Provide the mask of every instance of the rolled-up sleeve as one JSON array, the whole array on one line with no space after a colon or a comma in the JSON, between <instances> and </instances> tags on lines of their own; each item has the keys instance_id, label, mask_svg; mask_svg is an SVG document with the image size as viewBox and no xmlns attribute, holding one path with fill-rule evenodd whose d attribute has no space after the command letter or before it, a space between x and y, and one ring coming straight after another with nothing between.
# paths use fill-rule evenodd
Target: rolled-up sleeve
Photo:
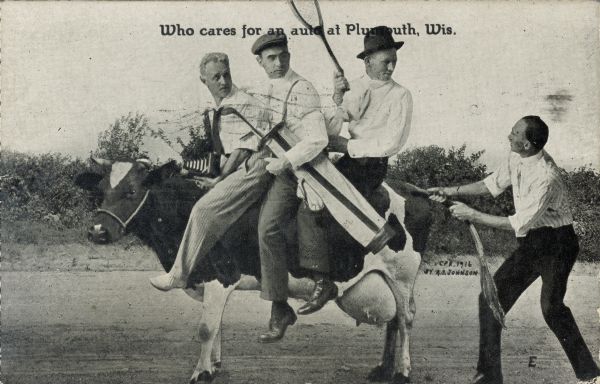
<instances>
[{"instance_id":1,"label":"rolled-up sleeve","mask_svg":"<svg viewBox=\"0 0 600 384\"><path fill-rule=\"evenodd\" d=\"M392 156L398 153L407 141L410 132L413 107L413 102L411 93L407 89L397 101L390 104L389 117L384 129L379 130L376 136L365 138L348 140L348 152L349 156L354 158L371 157L387 157Z\"/></svg>"},{"instance_id":2,"label":"rolled-up sleeve","mask_svg":"<svg viewBox=\"0 0 600 384\"><path fill-rule=\"evenodd\" d=\"M556 188L554 184L545 180L532 185L530 191L524 204L520 206L518 211L513 215L508 217L509 221L515 232L517 237L524 237L530 229L532 224L536 222L547 209L556 194Z\"/></svg>"},{"instance_id":3,"label":"rolled-up sleeve","mask_svg":"<svg viewBox=\"0 0 600 384\"><path fill-rule=\"evenodd\" d=\"M295 169L303 164L312 160L326 147L328 140L324 117L320 109L320 99L318 94L312 85L305 81L301 81L293 90L288 103L288 123L300 139L300 141L284 154Z\"/></svg>"},{"instance_id":4,"label":"rolled-up sleeve","mask_svg":"<svg viewBox=\"0 0 600 384\"><path fill-rule=\"evenodd\" d=\"M499 195L507 188L511 185L510 171L509 166L509 159L507 159L501 166L483 180L485 185L494 198Z\"/></svg>"},{"instance_id":5,"label":"rolled-up sleeve","mask_svg":"<svg viewBox=\"0 0 600 384\"><path fill-rule=\"evenodd\" d=\"M339 135L343 127L343 123L350 120L348 112L344 108L343 106L333 108L329 109L323 112L326 123L326 128L328 136L335 136Z\"/></svg>"}]
</instances>

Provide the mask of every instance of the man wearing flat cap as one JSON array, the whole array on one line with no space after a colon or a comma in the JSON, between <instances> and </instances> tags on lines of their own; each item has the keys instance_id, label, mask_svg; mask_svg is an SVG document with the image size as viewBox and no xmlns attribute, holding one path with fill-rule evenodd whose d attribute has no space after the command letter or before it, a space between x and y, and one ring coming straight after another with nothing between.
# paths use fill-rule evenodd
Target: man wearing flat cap
<instances>
[{"instance_id":1,"label":"man wearing flat cap","mask_svg":"<svg viewBox=\"0 0 600 384\"><path fill-rule=\"evenodd\" d=\"M371 201L374 193L386 177L389 157L397 154L406 142L409 134L412 114L412 97L410 91L391 79L397 60L397 50L405 43L395 42L389 28L381 26L372 29L364 38L364 50L356 56L364 62L366 74L349 83L341 73L336 73L334 77L334 92L333 99L337 107L334 113L326 117L330 151L343 153L343 157L336 163L337 167L367 200ZM303 225L311 232L303 236L313 241L300 241L300 266L312 270L317 285L310 300L298 310L298 314L310 314L322 308L329 298L326 288L331 284L329 279L330 265L328 243L328 236L333 236L335 225L326 225L327 221L318 219L317 215L307 213L308 209L303 203L298 214L299 223L312 220L312 224ZM344 121L348 123L349 139L339 136Z\"/></svg>"},{"instance_id":2,"label":"man wearing flat cap","mask_svg":"<svg viewBox=\"0 0 600 384\"><path fill-rule=\"evenodd\" d=\"M296 321L296 315L287 302L288 294L288 272L287 259L288 251L284 233L285 223L295 219L300 201L297 196L298 183L292 171L315 158L327 146L327 134L324 118L320 109L320 98L312 84L296 73L290 67L290 55L285 34L269 34L259 37L253 45L251 50L259 64L268 76L268 80L250 92L263 101L270 113L270 122L273 127L283 119L284 104L287 104L285 118L287 127L299 140L283 157L270 159L266 169L276 177L263 202L260 213L258 227L261 267L261 298L272 302L271 318L268 331L260 336L259 341L265 343L277 341L283 337L287 327Z\"/></svg>"}]
</instances>

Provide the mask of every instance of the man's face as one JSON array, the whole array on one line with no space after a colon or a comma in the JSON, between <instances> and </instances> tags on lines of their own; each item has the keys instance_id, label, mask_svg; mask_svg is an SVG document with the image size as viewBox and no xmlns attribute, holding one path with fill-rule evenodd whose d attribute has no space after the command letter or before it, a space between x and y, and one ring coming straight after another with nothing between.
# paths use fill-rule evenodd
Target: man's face
<instances>
[{"instance_id":1,"label":"man's face","mask_svg":"<svg viewBox=\"0 0 600 384\"><path fill-rule=\"evenodd\" d=\"M288 72L290 64L290 55L287 46L276 46L274 47L265 48L257 57L257 61L263 68L270 79L282 78Z\"/></svg>"},{"instance_id":2,"label":"man's face","mask_svg":"<svg viewBox=\"0 0 600 384\"><path fill-rule=\"evenodd\" d=\"M218 102L230 94L232 87L232 80L229 66L221 62L210 61L205 68L205 78L201 80L207 87L213 96Z\"/></svg>"},{"instance_id":3,"label":"man's face","mask_svg":"<svg viewBox=\"0 0 600 384\"><path fill-rule=\"evenodd\" d=\"M527 125L523 120L519 120L513 127L508 137L512 151L518 154L524 154L529 152L531 148L531 143L527 139L525 133Z\"/></svg>"},{"instance_id":4,"label":"man's face","mask_svg":"<svg viewBox=\"0 0 600 384\"><path fill-rule=\"evenodd\" d=\"M396 49L388 49L384 50L378 51L368 56L365 60L367 73L370 78L385 81L390 80L396 66L397 58Z\"/></svg>"}]
</instances>

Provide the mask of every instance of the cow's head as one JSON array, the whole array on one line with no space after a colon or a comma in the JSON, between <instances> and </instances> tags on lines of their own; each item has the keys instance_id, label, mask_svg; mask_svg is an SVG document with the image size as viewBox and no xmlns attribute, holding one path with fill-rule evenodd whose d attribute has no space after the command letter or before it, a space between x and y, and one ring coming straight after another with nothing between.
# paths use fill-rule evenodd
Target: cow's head
<instances>
[{"instance_id":1,"label":"cow's head","mask_svg":"<svg viewBox=\"0 0 600 384\"><path fill-rule=\"evenodd\" d=\"M147 200L150 187L154 184L178 171L178 167L174 160L153 170L147 159L123 162L113 162L103 159L91 158L94 162L103 168L104 173L88 172L77 175L75 179L76 184L85 189L101 193L104 197L100 208L94 213L93 222L88 231L88 239L96 243L104 244L118 240L126 233L129 224L143 207Z\"/></svg>"}]
</instances>

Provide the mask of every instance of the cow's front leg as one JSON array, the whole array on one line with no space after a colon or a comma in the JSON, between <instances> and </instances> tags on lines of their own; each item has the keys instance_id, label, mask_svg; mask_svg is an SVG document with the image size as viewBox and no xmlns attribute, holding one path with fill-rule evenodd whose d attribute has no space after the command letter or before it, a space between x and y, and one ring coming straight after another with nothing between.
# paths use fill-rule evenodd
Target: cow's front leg
<instances>
[{"instance_id":1,"label":"cow's front leg","mask_svg":"<svg viewBox=\"0 0 600 384\"><path fill-rule=\"evenodd\" d=\"M213 360L218 354L220 363L220 331L222 319L225 306L230 295L236 288L237 284L225 288L216 280L205 284L204 289L204 302L198 334L201 345L201 350L200 357L190 380L190 384L194 384L200 382L210 382L214 377L216 369L217 361ZM213 349L216 347L217 351ZM215 342L219 345L216 346Z\"/></svg>"},{"instance_id":2,"label":"cow's front leg","mask_svg":"<svg viewBox=\"0 0 600 384\"><path fill-rule=\"evenodd\" d=\"M381 363L371 370L368 376L368 380L375 382L385 382L389 381L393 378L395 367L395 359L398 330L398 317L396 316L386 324L386 333L382 359Z\"/></svg>"}]
</instances>

